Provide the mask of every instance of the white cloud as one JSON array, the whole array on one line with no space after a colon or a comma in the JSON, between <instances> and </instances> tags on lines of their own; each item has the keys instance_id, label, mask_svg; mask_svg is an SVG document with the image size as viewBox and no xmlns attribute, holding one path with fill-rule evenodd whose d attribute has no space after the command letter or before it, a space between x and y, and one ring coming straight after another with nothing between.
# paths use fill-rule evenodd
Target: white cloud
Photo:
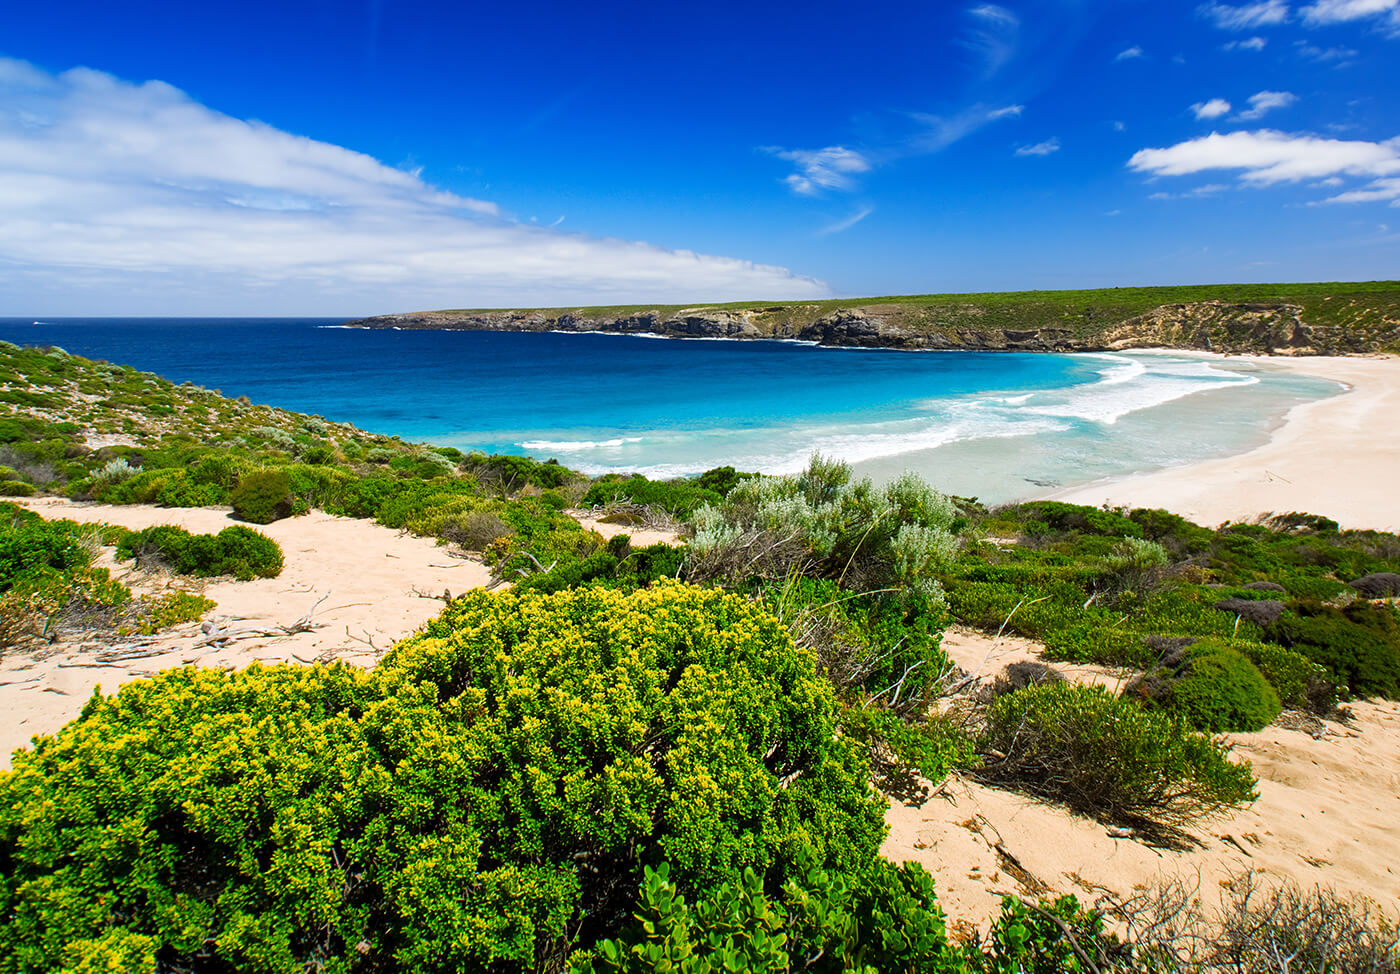
<instances>
[{"instance_id":1,"label":"white cloud","mask_svg":"<svg viewBox=\"0 0 1400 974\"><path fill-rule=\"evenodd\" d=\"M1400 138L1382 143L1325 139L1309 135L1296 135L1270 130L1232 132L1224 135L1216 133L1165 148L1142 149L1127 162L1130 169L1158 176L1180 176L1215 170L1239 170L1242 183L1258 186L1344 176L1370 177L1375 181L1363 192L1389 191L1387 187L1400 172ZM1328 202L1357 202L1389 196L1360 197L1343 193Z\"/></svg>"},{"instance_id":2,"label":"white cloud","mask_svg":"<svg viewBox=\"0 0 1400 974\"><path fill-rule=\"evenodd\" d=\"M1149 199L1160 200L1206 198L1228 189L1228 185L1210 183L1176 194L1165 192L1157 192L1149 195Z\"/></svg>"},{"instance_id":3,"label":"white cloud","mask_svg":"<svg viewBox=\"0 0 1400 974\"><path fill-rule=\"evenodd\" d=\"M1236 118L1242 120L1255 120L1260 118L1266 113L1275 109L1288 107L1298 100L1296 95L1289 92L1278 92L1265 90L1250 96L1248 100L1250 108L1239 113Z\"/></svg>"},{"instance_id":4,"label":"white cloud","mask_svg":"<svg viewBox=\"0 0 1400 974\"><path fill-rule=\"evenodd\" d=\"M1007 8L991 3L982 3L967 10L976 25L958 38L957 44L975 53L981 61L985 76L989 77L997 73L1014 55L1020 24L1020 18Z\"/></svg>"},{"instance_id":5,"label":"white cloud","mask_svg":"<svg viewBox=\"0 0 1400 974\"><path fill-rule=\"evenodd\" d=\"M516 223L491 202L456 195L358 152L218 113L161 81L134 84L82 67L55 76L19 60L0 59L0 263L0 303L49 313L362 313L418 307L696 300L765 295L809 296L824 293L824 286L780 268L615 239L602 239Z\"/></svg>"},{"instance_id":6,"label":"white cloud","mask_svg":"<svg viewBox=\"0 0 1400 974\"><path fill-rule=\"evenodd\" d=\"M990 110L985 105L976 104L954 115L944 116L914 112L906 114L908 118L918 124L920 130L905 141L903 145L886 153L885 158L898 158L904 156L934 154L940 152L991 122L1020 116L1025 108L1020 105L1012 105Z\"/></svg>"},{"instance_id":7,"label":"white cloud","mask_svg":"<svg viewBox=\"0 0 1400 974\"><path fill-rule=\"evenodd\" d=\"M1139 45L1133 45L1119 52L1114 58L1115 62L1120 62L1126 60L1138 59L1144 57L1144 51Z\"/></svg>"},{"instance_id":8,"label":"white cloud","mask_svg":"<svg viewBox=\"0 0 1400 974\"><path fill-rule=\"evenodd\" d=\"M1299 55L1307 59L1321 63L1335 62L1338 68L1349 66L1351 60L1360 54L1357 50L1339 46L1322 48L1305 41L1294 42Z\"/></svg>"},{"instance_id":9,"label":"white cloud","mask_svg":"<svg viewBox=\"0 0 1400 974\"><path fill-rule=\"evenodd\" d=\"M1061 147L1058 138L1053 137L1042 142L1033 145L1021 146L1015 150L1015 155L1024 157L1031 156L1043 157L1058 151Z\"/></svg>"},{"instance_id":10,"label":"white cloud","mask_svg":"<svg viewBox=\"0 0 1400 974\"><path fill-rule=\"evenodd\" d=\"M869 171L871 167L869 160L860 152L838 145L815 150L793 150L771 149L777 157L796 163L797 171L785 177L785 181L793 191L803 195L818 195L824 190L848 190L854 187L853 175Z\"/></svg>"},{"instance_id":11,"label":"white cloud","mask_svg":"<svg viewBox=\"0 0 1400 974\"><path fill-rule=\"evenodd\" d=\"M1014 104L1001 108L992 110L988 112L987 117L990 121L1008 117L1018 117L1024 112L1024 106L1019 104Z\"/></svg>"},{"instance_id":12,"label":"white cloud","mask_svg":"<svg viewBox=\"0 0 1400 974\"><path fill-rule=\"evenodd\" d=\"M1120 120L1114 120L1111 124L1116 132L1123 132L1127 129L1125 123Z\"/></svg>"},{"instance_id":13,"label":"white cloud","mask_svg":"<svg viewBox=\"0 0 1400 974\"><path fill-rule=\"evenodd\" d=\"M1324 199L1324 203L1357 203L1390 200L1392 206L1400 206L1400 176L1375 180L1363 188L1343 193Z\"/></svg>"},{"instance_id":14,"label":"white cloud","mask_svg":"<svg viewBox=\"0 0 1400 974\"><path fill-rule=\"evenodd\" d=\"M1222 45L1222 49L1227 51L1236 50L1245 50L1257 52L1263 50L1267 44L1267 40L1259 36L1254 36L1247 39L1232 41L1226 43Z\"/></svg>"},{"instance_id":15,"label":"white cloud","mask_svg":"<svg viewBox=\"0 0 1400 974\"><path fill-rule=\"evenodd\" d=\"M875 209L871 206L863 206L849 216L826 226L817 232L819 236L827 236L839 233L849 229L869 216Z\"/></svg>"},{"instance_id":16,"label":"white cloud","mask_svg":"<svg viewBox=\"0 0 1400 974\"><path fill-rule=\"evenodd\" d=\"M1198 13L1213 23L1217 28L1229 30L1243 30L1283 23L1289 19L1289 5L1283 0L1261 0L1261 2L1249 3L1237 6L1212 2L1207 2L1198 7Z\"/></svg>"},{"instance_id":17,"label":"white cloud","mask_svg":"<svg viewBox=\"0 0 1400 974\"><path fill-rule=\"evenodd\" d=\"M1191 107L1196 119L1200 120L1217 118L1227 114L1231 111L1231 103L1221 98L1213 98L1208 101L1195 103Z\"/></svg>"},{"instance_id":18,"label":"white cloud","mask_svg":"<svg viewBox=\"0 0 1400 974\"><path fill-rule=\"evenodd\" d=\"M1382 18L1382 26L1393 32L1400 31L1400 0L1315 0L1317 1L1300 9L1300 13L1305 24L1313 27L1371 18Z\"/></svg>"}]
</instances>

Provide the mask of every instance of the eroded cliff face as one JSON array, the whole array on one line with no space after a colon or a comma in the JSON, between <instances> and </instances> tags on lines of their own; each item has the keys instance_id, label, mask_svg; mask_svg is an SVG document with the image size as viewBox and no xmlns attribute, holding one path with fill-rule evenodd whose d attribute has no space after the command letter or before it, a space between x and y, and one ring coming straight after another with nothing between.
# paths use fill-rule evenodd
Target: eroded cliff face
<instances>
[{"instance_id":1,"label":"eroded cliff face","mask_svg":"<svg viewBox=\"0 0 1400 974\"><path fill-rule=\"evenodd\" d=\"M1212 300L1163 305L1143 314L1121 318L1087 309L1070 323L1054 317L1042 327L999 327L995 308L971 303L946 307L893 304L838 307L796 304L742 309L683 309L679 311L648 311L616 316L591 316L578 312L512 311L470 312L427 312L378 316L345 323L352 327L542 332L547 331L658 335L679 338L792 339L828 346L930 350L943 349L1053 352L1098 351L1157 347L1207 350L1219 352L1305 355L1362 353L1380 350L1383 343L1372 333L1360 335L1340 327L1309 325L1304 319L1302 306L1293 304L1248 304ZM1389 339L1400 338L1400 322L1395 322Z\"/></svg>"}]
</instances>

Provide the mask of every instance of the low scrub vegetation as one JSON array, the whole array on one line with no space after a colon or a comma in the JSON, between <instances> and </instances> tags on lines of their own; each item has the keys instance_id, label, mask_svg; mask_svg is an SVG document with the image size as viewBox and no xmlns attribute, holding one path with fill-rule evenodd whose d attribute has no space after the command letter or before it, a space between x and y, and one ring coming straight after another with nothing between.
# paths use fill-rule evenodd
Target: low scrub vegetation
<instances>
[{"instance_id":1,"label":"low scrub vegetation","mask_svg":"<svg viewBox=\"0 0 1400 974\"><path fill-rule=\"evenodd\" d=\"M215 604L209 600L177 591L160 596L135 598L127 586L114 580L106 569L93 564L96 554L104 545L115 544L126 534L123 529L102 525L81 525L67 520L47 520L13 504L0 504L0 651L50 643L67 634L150 633L198 618Z\"/></svg>"},{"instance_id":2,"label":"low scrub vegetation","mask_svg":"<svg viewBox=\"0 0 1400 974\"><path fill-rule=\"evenodd\" d=\"M1178 828L1202 817L1255 799L1250 766L1228 760L1225 746L1170 715L1144 707L1101 688L1060 682L1035 685L999 697L989 708L979 749L988 757L978 773L989 780L1008 783L1063 802L1081 812L1113 822L1150 827Z\"/></svg>"},{"instance_id":3,"label":"low scrub vegetation","mask_svg":"<svg viewBox=\"0 0 1400 974\"><path fill-rule=\"evenodd\" d=\"M1125 694L1140 699L1144 704L1177 716L1196 729L1211 732L1260 730L1278 716L1282 705L1278 694L1261 672L1248 658L1220 640L1202 640L1165 656L1157 667L1125 688Z\"/></svg>"},{"instance_id":4,"label":"low scrub vegetation","mask_svg":"<svg viewBox=\"0 0 1400 974\"><path fill-rule=\"evenodd\" d=\"M117 557L134 559L138 567L160 567L179 574L207 577L232 575L241 580L278 577L283 567L283 553L277 542L247 527L231 526L213 535L191 533L177 526L160 525L124 534L117 544Z\"/></svg>"}]
</instances>

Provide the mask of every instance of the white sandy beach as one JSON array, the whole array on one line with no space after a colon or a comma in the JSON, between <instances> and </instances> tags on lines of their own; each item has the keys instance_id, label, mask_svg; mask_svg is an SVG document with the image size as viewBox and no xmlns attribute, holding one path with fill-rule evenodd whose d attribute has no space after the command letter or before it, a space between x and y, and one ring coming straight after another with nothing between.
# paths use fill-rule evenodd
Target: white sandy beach
<instances>
[{"instance_id":1,"label":"white sandy beach","mask_svg":"<svg viewBox=\"0 0 1400 974\"><path fill-rule=\"evenodd\" d=\"M1069 489L1049 495L1054 499L1078 504L1165 508L1209 527L1266 513L1302 512L1325 515L1345 527L1400 531L1400 443L1394 432L1400 411L1400 357L1299 357L1233 356L1263 368L1278 368L1334 380L1349 387L1340 395L1294 407L1266 444L1243 454ZM1224 356L1196 353L1212 359L1225 360Z\"/></svg>"}]
</instances>

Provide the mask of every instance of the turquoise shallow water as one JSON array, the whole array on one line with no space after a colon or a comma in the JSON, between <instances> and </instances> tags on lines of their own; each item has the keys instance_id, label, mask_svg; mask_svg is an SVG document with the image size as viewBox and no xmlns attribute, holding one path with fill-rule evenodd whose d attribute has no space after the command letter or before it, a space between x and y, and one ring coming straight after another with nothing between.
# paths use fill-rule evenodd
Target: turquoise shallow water
<instances>
[{"instance_id":1,"label":"turquoise shallow water","mask_svg":"<svg viewBox=\"0 0 1400 974\"><path fill-rule=\"evenodd\" d=\"M994 502L1046 493L1051 489L1240 451L1261 442L1290 406L1338 392L1336 383L1248 365L1146 353L1051 355L829 349L793 343L668 340L631 336L351 330L317 319L0 319L0 339L30 344L57 344L75 353L132 365L259 401L355 423L370 430L457 447L549 457L590 473L637 470L656 477L694 473L721 464L773 473L797 470L814 450L846 459L877 479L915 468L944 489Z\"/></svg>"}]
</instances>

